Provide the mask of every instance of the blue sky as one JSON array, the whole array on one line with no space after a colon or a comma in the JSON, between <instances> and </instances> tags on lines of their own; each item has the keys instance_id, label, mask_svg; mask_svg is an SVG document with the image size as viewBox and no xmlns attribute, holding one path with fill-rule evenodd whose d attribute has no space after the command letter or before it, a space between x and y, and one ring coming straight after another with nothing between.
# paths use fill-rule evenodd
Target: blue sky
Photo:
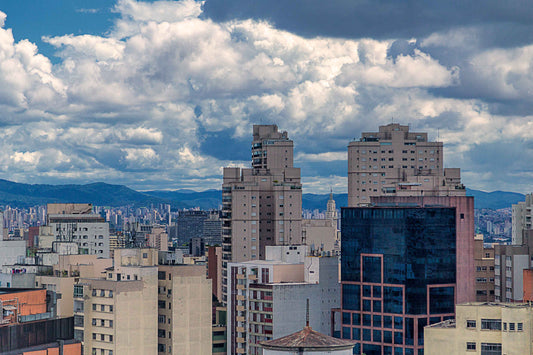
<instances>
[{"instance_id":1,"label":"blue sky","mask_svg":"<svg viewBox=\"0 0 533 355\"><path fill-rule=\"evenodd\" d=\"M85 183L97 181L127 185L138 190L187 188L199 190L220 187L222 166L248 166L251 127L255 123L277 123L295 142L295 162L302 170L305 192L327 192L332 185L336 192L346 191L346 146L351 139L393 119L445 142L445 166L462 168L464 184L473 189L532 192L533 184L533 8L522 1L426 2L320 0L263 0L149 1L120 0L0 1L0 178L29 183Z\"/></svg>"}]
</instances>

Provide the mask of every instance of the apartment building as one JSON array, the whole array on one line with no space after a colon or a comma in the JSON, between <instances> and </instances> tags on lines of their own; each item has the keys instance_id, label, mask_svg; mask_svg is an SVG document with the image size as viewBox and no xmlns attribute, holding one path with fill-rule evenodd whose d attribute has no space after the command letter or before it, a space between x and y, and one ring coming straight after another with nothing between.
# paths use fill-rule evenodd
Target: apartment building
<instances>
[{"instance_id":1,"label":"apartment building","mask_svg":"<svg viewBox=\"0 0 533 355\"><path fill-rule=\"evenodd\" d=\"M265 246L300 244L302 236L301 225L301 213L302 197L300 169L293 167L293 141L289 139L287 132L279 132L277 125L254 125L251 155L252 168L244 169L233 167L224 168L223 176L222 197L223 279L223 302L227 302L227 263L265 259Z\"/></svg>"},{"instance_id":2,"label":"apartment building","mask_svg":"<svg viewBox=\"0 0 533 355\"><path fill-rule=\"evenodd\" d=\"M524 242L523 233L525 231L533 229L532 219L533 213L533 194L527 194L525 197L525 201L517 203L512 205L512 244L517 245L522 245Z\"/></svg>"},{"instance_id":3,"label":"apartment building","mask_svg":"<svg viewBox=\"0 0 533 355\"><path fill-rule=\"evenodd\" d=\"M338 282L338 257L306 257L306 246L278 246L276 247L267 247L267 260L230 263L228 269L231 276L229 280L228 321L228 352L234 354L261 354L260 342L288 335L302 328L306 315L306 298L309 299L310 307L309 321L312 326L320 332L327 333L331 332L331 309L339 307L340 289Z\"/></svg>"},{"instance_id":4,"label":"apartment building","mask_svg":"<svg viewBox=\"0 0 533 355\"><path fill-rule=\"evenodd\" d=\"M494 291L495 274L494 255L494 248L485 248L483 241L483 234L475 235L474 242L475 245L474 252L475 282L476 302L494 302L495 298Z\"/></svg>"},{"instance_id":5,"label":"apartment building","mask_svg":"<svg viewBox=\"0 0 533 355\"><path fill-rule=\"evenodd\" d=\"M530 269L533 265L533 230L523 231L523 243L520 245L494 245L495 281L495 302L520 302L523 300L524 286L523 274L524 270Z\"/></svg>"},{"instance_id":6,"label":"apartment building","mask_svg":"<svg viewBox=\"0 0 533 355\"><path fill-rule=\"evenodd\" d=\"M76 339L83 341L84 353L89 354L107 355L118 354L153 354L157 353L157 294L158 271L157 262L157 251L153 249L116 249L115 254L115 266L107 272L105 278L80 278L78 284L74 286L74 322Z\"/></svg>"},{"instance_id":7,"label":"apartment building","mask_svg":"<svg viewBox=\"0 0 533 355\"><path fill-rule=\"evenodd\" d=\"M469 303L456 305L456 319L442 322L428 326L424 329L425 337L425 353L433 355L480 354L486 355L505 354L518 354L522 355L533 354L533 342L531 330L532 328L533 312L531 304L478 303Z\"/></svg>"},{"instance_id":8,"label":"apartment building","mask_svg":"<svg viewBox=\"0 0 533 355\"><path fill-rule=\"evenodd\" d=\"M419 132L410 132L409 127L394 123L379 127L379 132L363 132L360 138L349 143L348 148L348 205L352 207L369 205L372 196L465 196L465 189L460 180L460 170L444 168L443 153L443 142L429 142L427 133Z\"/></svg>"},{"instance_id":9,"label":"apartment building","mask_svg":"<svg viewBox=\"0 0 533 355\"><path fill-rule=\"evenodd\" d=\"M49 233L55 237L55 241L59 241L74 242L78 244L80 250L80 254L95 254L105 258L110 257L109 225L104 218L97 214L92 214L92 204L47 204L47 225L49 228Z\"/></svg>"},{"instance_id":10,"label":"apartment building","mask_svg":"<svg viewBox=\"0 0 533 355\"><path fill-rule=\"evenodd\" d=\"M160 265L158 269L158 326L157 330L158 342L158 353L166 354L212 355L212 298L211 281L206 278L205 265Z\"/></svg>"},{"instance_id":11,"label":"apartment building","mask_svg":"<svg viewBox=\"0 0 533 355\"><path fill-rule=\"evenodd\" d=\"M206 278L204 266L184 265L158 265L158 250L153 248L140 248L138 249L115 249L114 267L107 269L104 278L81 278L74 288L74 310L75 334L77 339L83 340L85 352L91 354L163 354L206 355L211 353L212 336L211 317L211 302L212 298L211 281Z\"/></svg>"}]
</instances>

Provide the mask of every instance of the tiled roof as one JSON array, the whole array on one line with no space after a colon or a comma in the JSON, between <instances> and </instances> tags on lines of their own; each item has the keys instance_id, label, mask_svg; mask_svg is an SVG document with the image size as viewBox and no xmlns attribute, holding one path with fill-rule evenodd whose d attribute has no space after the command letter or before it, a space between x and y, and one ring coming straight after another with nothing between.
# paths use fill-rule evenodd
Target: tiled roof
<instances>
[{"instance_id":1,"label":"tiled roof","mask_svg":"<svg viewBox=\"0 0 533 355\"><path fill-rule=\"evenodd\" d=\"M337 350L352 349L356 343L350 341L336 338L325 335L315 331L310 327L306 327L300 331L281 338L262 342L260 344L264 349L279 350L293 349L308 350Z\"/></svg>"}]
</instances>

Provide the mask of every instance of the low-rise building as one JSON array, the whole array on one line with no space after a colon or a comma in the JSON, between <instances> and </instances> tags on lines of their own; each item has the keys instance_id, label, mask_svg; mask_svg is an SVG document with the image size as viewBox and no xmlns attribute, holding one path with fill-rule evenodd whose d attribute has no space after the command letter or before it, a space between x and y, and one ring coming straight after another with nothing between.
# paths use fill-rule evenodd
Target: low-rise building
<instances>
[{"instance_id":1,"label":"low-rise building","mask_svg":"<svg viewBox=\"0 0 533 355\"><path fill-rule=\"evenodd\" d=\"M478 354L488 355L499 354L518 354L522 355L533 354L532 340L533 307L529 304L491 303L467 303L456 306L456 319L441 322L425 327L424 332L425 342L424 353L433 355Z\"/></svg>"}]
</instances>

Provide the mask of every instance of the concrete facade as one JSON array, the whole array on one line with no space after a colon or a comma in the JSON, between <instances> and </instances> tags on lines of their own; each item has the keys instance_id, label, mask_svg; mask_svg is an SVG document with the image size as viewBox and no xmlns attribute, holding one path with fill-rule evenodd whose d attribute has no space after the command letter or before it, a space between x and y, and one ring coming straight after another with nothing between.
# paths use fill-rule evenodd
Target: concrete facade
<instances>
[{"instance_id":1,"label":"concrete facade","mask_svg":"<svg viewBox=\"0 0 533 355\"><path fill-rule=\"evenodd\" d=\"M533 229L532 219L533 215L533 194L527 194L525 197L525 201L512 205L512 245L522 245L524 242L523 233L525 231Z\"/></svg>"},{"instance_id":2,"label":"concrete facade","mask_svg":"<svg viewBox=\"0 0 533 355\"><path fill-rule=\"evenodd\" d=\"M386 195L393 196L465 196L465 189L460 180L460 169L445 169L443 158L443 142L429 142L427 133L417 132L410 132L409 127L393 123L385 126L380 126L378 132L363 132L360 139L350 142L348 146L348 206L353 207L369 205L372 196Z\"/></svg>"},{"instance_id":3,"label":"concrete facade","mask_svg":"<svg viewBox=\"0 0 533 355\"><path fill-rule=\"evenodd\" d=\"M16 264L22 260L26 257L26 241L22 240L0 240L0 266L7 265L12 265Z\"/></svg>"},{"instance_id":4,"label":"concrete facade","mask_svg":"<svg viewBox=\"0 0 533 355\"><path fill-rule=\"evenodd\" d=\"M340 307L340 286L338 282L338 257L306 257L301 246L267 247L267 255L278 259L277 260L251 261L230 264L228 270L231 276L229 282L228 323L228 353L237 354L261 354L259 342L288 335L301 329L305 325L306 313L306 305L305 298L309 299L310 307L310 325L322 333L329 333L331 329L331 308Z\"/></svg>"},{"instance_id":5,"label":"concrete facade","mask_svg":"<svg viewBox=\"0 0 533 355\"><path fill-rule=\"evenodd\" d=\"M212 323L211 314L212 298L211 281L206 278L204 266L184 265L160 266L158 270L158 354L195 355L210 355L212 351Z\"/></svg>"},{"instance_id":6,"label":"concrete facade","mask_svg":"<svg viewBox=\"0 0 533 355\"><path fill-rule=\"evenodd\" d=\"M301 222L302 195L300 169L293 167L293 141L288 138L287 132L279 132L277 125L253 125L252 169L244 169L233 167L224 168L222 191L222 215L223 267L223 302L227 302L227 263L264 259L266 246L301 244L302 233Z\"/></svg>"},{"instance_id":7,"label":"concrete facade","mask_svg":"<svg viewBox=\"0 0 533 355\"><path fill-rule=\"evenodd\" d=\"M425 354L437 355L474 354L518 354L522 355L533 354L532 337L533 308L528 304L504 304L482 303L456 305L456 319L435 324L425 328Z\"/></svg>"},{"instance_id":8,"label":"concrete facade","mask_svg":"<svg viewBox=\"0 0 533 355\"><path fill-rule=\"evenodd\" d=\"M476 302L492 302L495 300L494 289L495 276L494 255L494 248L484 248L483 235L477 235L474 239L475 246L474 251L475 281Z\"/></svg>"}]
</instances>

